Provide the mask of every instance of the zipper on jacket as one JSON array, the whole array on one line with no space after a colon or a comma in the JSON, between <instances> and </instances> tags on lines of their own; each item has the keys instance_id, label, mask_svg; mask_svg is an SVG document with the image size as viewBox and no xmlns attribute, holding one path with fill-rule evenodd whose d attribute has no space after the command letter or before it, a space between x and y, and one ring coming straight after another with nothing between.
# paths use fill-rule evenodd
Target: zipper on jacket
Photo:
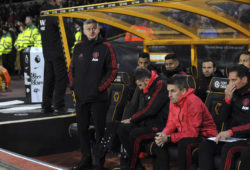
<instances>
[{"instance_id":1,"label":"zipper on jacket","mask_svg":"<svg viewBox=\"0 0 250 170\"><path fill-rule=\"evenodd\" d=\"M181 107L178 115L178 119L181 127L181 132L182 130L182 125L180 119Z\"/></svg>"}]
</instances>

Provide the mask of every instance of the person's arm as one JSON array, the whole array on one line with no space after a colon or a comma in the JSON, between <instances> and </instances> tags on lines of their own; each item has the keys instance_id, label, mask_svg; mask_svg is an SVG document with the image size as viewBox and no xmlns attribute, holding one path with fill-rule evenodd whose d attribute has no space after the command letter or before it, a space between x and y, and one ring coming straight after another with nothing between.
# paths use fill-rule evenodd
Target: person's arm
<instances>
[{"instance_id":1,"label":"person's arm","mask_svg":"<svg viewBox=\"0 0 250 170\"><path fill-rule=\"evenodd\" d=\"M232 108L232 104L233 94L236 89L235 85L233 83L229 83L226 88L225 91L225 96L224 101L222 105L219 110L219 118L223 121L227 121L230 116L231 116Z\"/></svg>"},{"instance_id":2,"label":"person's arm","mask_svg":"<svg viewBox=\"0 0 250 170\"><path fill-rule=\"evenodd\" d=\"M132 116L131 121L133 123L137 123L142 121L149 117L150 117L158 113L161 109L163 105L167 103L168 98L167 96L166 89L165 85L162 80L159 80L156 85L156 89L146 107Z\"/></svg>"},{"instance_id":3,"label":"person's arm","mask_svg":"<svg viewBox=\"0 0 250 170\"><path fill-rule=\"evenodd\" d=\"M98 88L100 92L101 92L108 88L113 80L115 79L117 72L117 64L116 57L114 51L112 47L108 42L104 42L103 44L105 44L108 48L105 58L106 58L105 65L106 73L103 77L100 86Z\"/></svg>"}]
</instances>

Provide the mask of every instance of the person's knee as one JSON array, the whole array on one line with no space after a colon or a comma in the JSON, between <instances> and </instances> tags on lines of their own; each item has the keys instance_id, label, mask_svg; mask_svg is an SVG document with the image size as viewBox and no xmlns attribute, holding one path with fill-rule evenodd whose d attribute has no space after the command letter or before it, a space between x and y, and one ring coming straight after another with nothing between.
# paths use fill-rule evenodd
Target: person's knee
<instances>
[{"instance_id":1,"label":"person's knee","mask_svg":"<svg viewBox=\"0 0 250 170\"><path fill-rule=\"evenodd\" d=\"M199 154L213 152L212 146L210 145L212 145L209 141L206 140L202 141L199 145Z\"/></svg>"}]
</instances>

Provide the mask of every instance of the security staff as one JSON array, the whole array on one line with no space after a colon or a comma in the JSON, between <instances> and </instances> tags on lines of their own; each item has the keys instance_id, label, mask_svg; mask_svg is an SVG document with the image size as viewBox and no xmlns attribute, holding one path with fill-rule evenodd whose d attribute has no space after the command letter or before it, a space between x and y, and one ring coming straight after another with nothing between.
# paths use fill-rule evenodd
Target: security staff
<instances>
[{"instance_id":1,"label":"security staff","mask_svg":"<svg viewBox=\"0 0 250 170\"><path fill-rule=\"evenodd\" d=\"M0 40L0 56L2 56L2 61L3 65L7 70L11 70L12 59L11 59L12 43L12 39L11 35L8 31L8 27L4 26L3 26L2 30L3 34Z\"/></svg>"},{"instance_id":2,"label":"security staff","mask_svg":"<svg viewBox=\"0 0 250 170\"><path fill-rule=\"evenodd\" d=\"M80 42L82 39L82 31L80 25L82 25L78 22L75 22L75 32L74 36L75 40L74 45L71 50L72 55L74 50L76 44Z\"/></svg>"},{"instance_id":3,"label":"security staff","mask_svg":"<svg viewBox=\"0 0 250 170\"><path fill-rule=\"evenodd\" d=\"M43 91L42 112L45 113L51 113L55 110L56 114L65 112L65 105L64 98L67 84L68 80L67 74L66 63L62 46L62 42L60 36L57 17L40 17L40 29L42 40L43 53L45 62L44 83ZM61 0L50 0L48 5L44 6L41 10L49 10L57 8L61 6ZM54 107L52 109L52 105L53 93L54 95Z\"/></svg>"},{"instance_id":4,"label":"security staff","mask_svg":"<svg viewBox=\"0 0 250 170\"><path fill-rule=\"evenodd\" d=\"M21 78L23 76L24 68L24 55L23 53L24 47L22 39L23 40L24 31L23 33L25 27L24 24L20 24L19 28L20 32L18 35L18 36L14 44L15 48L16 48L20 55L20 68L21 66L20 74Z\"/></svg>"},{"instance_id":5,"label":"security staff","mask_svg":"<svg viewBox=\"0 0 250 170\"><path fill-rule=\"evenodd\" d=\"M34 46L37 40L39 34L40 34L38 29L32 22L32 18L31 16L27 16L25 20L26 27L25 28L23 32L23 34L22 41L21 39L24 48L30 47Z\"/></svg>"}]
</instances>

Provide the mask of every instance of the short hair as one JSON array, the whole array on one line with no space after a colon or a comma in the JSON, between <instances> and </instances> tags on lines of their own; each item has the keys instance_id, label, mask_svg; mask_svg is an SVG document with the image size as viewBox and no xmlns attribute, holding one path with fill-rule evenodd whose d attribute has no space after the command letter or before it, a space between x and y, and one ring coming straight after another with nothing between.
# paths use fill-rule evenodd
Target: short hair
<instances>
[{"instance_id":1,"label":"short hair","mask_svg":"<svg viewBox=\"0 0 250 170\"><path fill-rule=\"evenodd\" d=\"M93 23L97 25L99 28L99 24L96 20L92 19L88 19L83 22L83 27L84 29L85 25L92 24Z\"/></svg>"},{"instance_id":2,"label":"short hair","mask_svg":"<svg viewBox=\"0 0 250 170\"><path fill-rule=\"evenodd\" d=\"M148 53L142 52L140 54L139 52L139 57L137 58L148 58L150 61L150 55Z\"/></svg>"},{"instance_id":3,"label":"short hair","mask_svg":"<svg viewBox=\"0 0 250 170\"><path fill-rule=\"evenodd\" d=\"M238 77L242 78L241 79L246 76L248 79L248 81L250 76L249 75L249 69L245 66L241 64L236 64L238 65L235 65L229 68L229 73L232 72L236 72Z\"/></svg>"},{"instance_id":4,"label":"short hair","mask_svg":"<svg viewBox=\"0 0 250 170\"><path fill-rule=\"evenodd\" d=\"M176 75L172 77L167 80L167 84L176 85L180 90L184 89L188 89L188 85L186 79L186 77L182 75Z\"/></svg>"},{"instance_id":5,"label":"short hair","mask_svg":"<svg viewBox=\"0 0 250 170\"><path fill-rule=\"evenodd\" d=\"M209 57L208 57L204 59L203 59L201 64L203 64L205 62L212 62L214 68L215 66L216 68L216 65L213 59Z\"/></svg>"},{"instance_id":6,"label":"short hair","mask_svg":"<svg viewBox=\"0 0 250 170\"><path fill-rule=\"evenodd\" d=\"M242 52L241 52L239 57L239 59L241 55L248 55L250 58L250 52L248 51L244 51Z\"/></svg>"},{"instance_id":7,"label":"short hair","mask_svg":"<svg viewBox=\"0 0 250 170\"><path fill-rule=\"evenodd\" d=\"M151 73L148 69L144 68L137 68L135 71L134 75L136 82L138 80L139 81L143 81L147 78L151 78Z\"/></svg>"},{"instance_id":8,"label":"short hair","mask_svg":"<svg viewBox=\"0 0 250 170\"><path fill-rule=\"evenodd\" d=\"M171 54L167 54L165 57L165 60L174 59L172 60L177 60L178 61L177 57L175 53L169 53Z\"/></svg>"}]
</instances>

